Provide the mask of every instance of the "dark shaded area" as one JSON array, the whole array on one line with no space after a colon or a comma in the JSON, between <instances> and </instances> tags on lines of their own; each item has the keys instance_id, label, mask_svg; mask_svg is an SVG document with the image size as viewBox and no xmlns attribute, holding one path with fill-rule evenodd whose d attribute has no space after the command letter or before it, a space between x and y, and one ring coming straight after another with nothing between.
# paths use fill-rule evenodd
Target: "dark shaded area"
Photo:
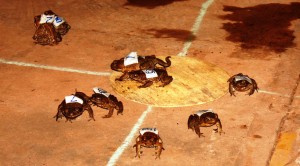
<instances>
[{"instance_id":1,"label":"dark shaded area","mask_svg":"<svg viewBox=\"0 0 300 166\"><path fill-rule=\"evenodd\" d=\"M195 40L196 36L191 33L193 32L186 30L170 29L164 28L162 29L149 29L144 31L144 33L151 35L152 35L157 38L174 38L179 41L185 41L189 40L190 41Z\"/></svg>"},{"instance_id":2,"label":"dark shaded area","mask_svg":"<svg viewBox=\"0 0 300 166\"><path fill-rule=\"evenodd\" d=\"M231 6L224 6L223 11L231 12L232 13L220 17L223 19L232 21L234 22L224 23L222 28L229 32L230 34L226 39L233 42L240 42L242 48L247 49L262 48L266 47L276 52L284 52L287 48L295 46L293 42L295 37L293 34L294 30L288 29L292 21L300 18L300 3L295 2L290 4L279 4L275 3L258 5L253 7L249 7L243 8Z\"/></svg>"},{"instance_id":3,"label":"dark shaded area","mask_svg":"<svg viewBox=\"0 0 300 166\"><path fill-rule=\"evenodd\" d=\"M143 7L147 8L152 9L159 6L164 6L172 3L178 1L188 1L186 0L126 0L128 1L125 5L125 6L127 5L132 6Z\"/></svg>"}]
</instances>

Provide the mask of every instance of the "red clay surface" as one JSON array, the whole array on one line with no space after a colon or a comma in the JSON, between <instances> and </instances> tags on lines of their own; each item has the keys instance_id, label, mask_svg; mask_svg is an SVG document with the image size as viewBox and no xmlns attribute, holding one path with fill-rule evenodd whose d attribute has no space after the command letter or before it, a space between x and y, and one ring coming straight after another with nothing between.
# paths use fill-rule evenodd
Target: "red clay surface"
<instances>
[{"instance_id":1,"label":"red clay surface","mask_svg":"<svg viewBox=\"0 0 300 166\"><path fill-rule=\"evenodd\" d=\"M0 31L1 35L0 46L0 58L6 60L102 72L111 72L110 64L113 60L123 57L131 51L137 51L140 55L176 56L182 49L187 39L192 40L192 45L189 49L187 55L217 65L232 75L239 73L246 74L255 79L262 91L250 97L241 93L234 98L228 94L212 102L188 107L164 108L154 107L140 127L157 127L164 142L165 151L162 152L161 159L155 160L153 149L147 149L141 158L135 158L134 139L115 164L117 165L268 165L280 139L280 133L291 132L297 136L285 163L289 165L298 165L295 161L299 157L300 93L299 83L300 65L300 29L299 2L284 0L251 1L235 0L216 1L209 7L196 36L190 31L205 0L167 0L159 2L152 0L142 3L136 0L129 1L123 0L92 0L76 1L72 0L58 1L6 1L0 0ZM98 76L11 65L0 63L1 90L0 105L0 165L106 165L110 158L125 139L147 106L130 101L115 94L110 85L109 76ZM65 96L74 93L75 89L91 94L94 86L100 87L117 96L124 103L124 114L105 119L100 117L107 114L107 110L93 107L96 121L87 121L89 116L86 112L78 119L72 123L65 123L64 119L56 122L54 118L58 106ZM42 46L33 44L32 36L34 32L33 17L49 9L65 18L72 27L69 32L57 46ZM187 117L196 110L212 108L219 116L223 125L224 135L213 134L213 127L200 129L206 137L198 138L196 134L187 128Z\"/></svg>"}]
</instances>

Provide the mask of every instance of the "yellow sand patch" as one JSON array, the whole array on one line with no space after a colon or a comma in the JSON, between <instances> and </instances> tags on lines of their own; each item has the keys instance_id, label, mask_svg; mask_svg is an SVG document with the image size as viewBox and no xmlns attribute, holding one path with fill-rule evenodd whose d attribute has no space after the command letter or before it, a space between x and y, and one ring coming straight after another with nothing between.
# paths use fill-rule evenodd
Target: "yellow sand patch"
<instances>
[{"instance_id":1,"label":"yellow sand patch","mask_svg":"<svg viewBox=\"0 0 300 166\"><path fill-rule=\"evenodd\" d=\"M290 155L292 148L292 146L296 138L296 133L281 133L278 144L277 143L275 151L271 159L270 166L282 166L288 163L290 159Z\"/></svg>"},{"instance_id":2,"label":"yellow sand patch","mask_svg":"<svg viewBox=\"0 0 300 166\"><path fill-rule=\"evenodd\" d=\"M212 101L222 96L228 92L228 85L227 81L229 76L225 71L218 67L212 64L201 61L194 58L173 56L171 59L172 63L171 67L167 68L168 74L173 77L173 81L165 87L158 87L159 84L153 84L152 86L145 88L137 88L141 84L135 81L114 81L123 74L119 72L113 72L110 78L111 85L116 92L124 97L129 100L148 105L163 107L168 107L189 106L194 105L201 104ZM161 59L165 59L165 57L158 57Z\"/></svg>"}]
</instances>

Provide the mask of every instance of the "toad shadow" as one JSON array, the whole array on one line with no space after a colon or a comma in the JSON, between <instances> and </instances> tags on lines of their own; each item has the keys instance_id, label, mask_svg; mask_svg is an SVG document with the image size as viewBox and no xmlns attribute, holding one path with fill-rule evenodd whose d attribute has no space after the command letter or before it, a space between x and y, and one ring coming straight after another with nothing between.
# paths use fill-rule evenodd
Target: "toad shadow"
<instances>
[{"instance_id":1,"label":"toad shadow","mask_svg":"<svg viewBox=\"0 0 300 166\"><path fill-rule=\"evenodd\" d=\"M229 20L231 22L224 23L222 28L229 32L229 36L225 39L234 42L241 43L240 46L244 49L257 49L257 48L270 50L279 53L284 52L288 48L294 47L295 45L294 41L295 37L293 34L294 31L290 29L291 21L295 20L300 18L300 3L296 2L293 2L289 4L280 4L276 3L257 5L257 6L241 8L242 7L228 6L224 6L223 11L231 13L227 14L219 17L225 20Z\"/></svg>"},{"instance_id":2,"label":"toad shadow","mask_svg":"<svg viewBox=\"0 0 300 166\"><path fill-rule=\"evenodd\" d=\"M127 0L127 3L124 4L124 6L131 6L142 7L150 9L156 8L156 7L168 5L174 2L186 1L188 0Z\"/></svg>"}]
</instances>

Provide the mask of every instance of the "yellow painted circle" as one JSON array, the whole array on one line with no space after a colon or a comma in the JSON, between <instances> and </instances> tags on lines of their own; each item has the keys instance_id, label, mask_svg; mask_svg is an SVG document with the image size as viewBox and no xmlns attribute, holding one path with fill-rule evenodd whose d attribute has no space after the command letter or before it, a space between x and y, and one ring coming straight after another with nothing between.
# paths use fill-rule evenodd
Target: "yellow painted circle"
<instances>
[{"instance_id":1,"label":"yellow painted circle","mask_svg":"<svg viewBox=\"0 0 300 166\"><path fill-rule=\"evenodd\" d=\"M167 70L168 74L173 77L173 81L169 84L164 87L158 87L159 83L158 84L154 83L152 86L145 88L137 88L141 84L135 81L115 81L116 78L120 77L123 73L114 71L111 76L110 79L111 84L115 92L127 99L140 103L160 107L169 107L190 106L194 105L203 104L214 100L224 95L228 92L228 85L227 81L229 76L225 71L215 65L192 58L186 57L172 56L171 60L172 64ZM158 57L161 59L166 59L163 57Z\"/></svg>"}]
</instances>

